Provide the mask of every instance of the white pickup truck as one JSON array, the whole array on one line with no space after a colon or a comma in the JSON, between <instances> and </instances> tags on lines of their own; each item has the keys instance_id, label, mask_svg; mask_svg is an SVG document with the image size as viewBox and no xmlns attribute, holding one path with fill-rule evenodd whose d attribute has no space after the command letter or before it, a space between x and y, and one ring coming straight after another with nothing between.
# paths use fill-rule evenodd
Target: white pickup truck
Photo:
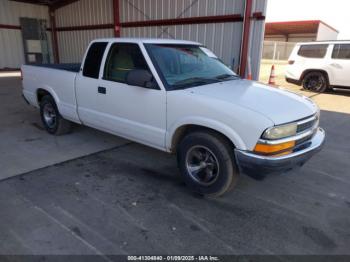
<instances>
[{"instance_id":1,"label":"white pickup truck","mask_svg":"<svg viewBox=\"0 0 350 262\"><path fill-rule=\"evenodd\" d=\"M26 65L22 66L23 94L27 102L39 108L44 126L50 134L60 135L70 131L71 122L85 125L135 141L171 153L176 153L181 174L186 184L194 191L203 195L218 196L235 186L240 172L255 176L263 176L272 172L283 172L303 164L322 147L326 135L319 125L319 110L315 103L307 98L292 93L240 78L226 66L209 50L199 43L186 41L150 39L131 39L116 38L95 40L90 44L81 65L52 65L32 66Z\"/></svg>"}]
</instances>

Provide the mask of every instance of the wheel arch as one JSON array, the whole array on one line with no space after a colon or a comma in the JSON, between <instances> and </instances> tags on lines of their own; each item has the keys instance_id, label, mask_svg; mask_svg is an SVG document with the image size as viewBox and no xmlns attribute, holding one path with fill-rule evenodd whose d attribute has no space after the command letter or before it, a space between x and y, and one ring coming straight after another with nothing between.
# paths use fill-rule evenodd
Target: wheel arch
<instances>
[{"instance_id":1,"label":"wheel arch","mask_svg":"<svg viewBox=\"0 0 350 262\"><path fill-rule=\"evenodd\" d=\"M214 121L205 123L199 123L199 121L193 121L191 122L183 123L172 129L172 130L167 137L166 142L167 147L169 152L176 153L177 146L182 139L188 134L192 132L198 131L202 131L213 132L219 135L229 142L234 148L246 149L246 146L242 139L239 137L237 133L227 126L222 124L216 123Z\"/></svg>"},{"instance_id":2,"label":"wheel arch","mask_svg":"<svg viewBox=\"0 0 350 262\"><path fill-rule=\"evenodd\" d=\"M325 75L326 79L327 79L328 85L330 85L330 81L329 74L326 70L322 69L306 69L308 70L304 70L300 78L300 82L302 83L306 75L312 72L319 72Z\"/></svg>"},{"instance_id":3,"label":"wheel arch","mask_svg":"<svg viewBox=\"0 0 350 262\"><path fill-rule=\"evenodd\" d=\"M47 95L50 95L54 100L56 104L56 106L60 106L58 104L59 100L57 95L56 94L52 89L48 88L39 88L36 90L36 94L37 102L38 106L40 106L40 102L41 102L43 97Z\"/></svg>"}]
</instances>

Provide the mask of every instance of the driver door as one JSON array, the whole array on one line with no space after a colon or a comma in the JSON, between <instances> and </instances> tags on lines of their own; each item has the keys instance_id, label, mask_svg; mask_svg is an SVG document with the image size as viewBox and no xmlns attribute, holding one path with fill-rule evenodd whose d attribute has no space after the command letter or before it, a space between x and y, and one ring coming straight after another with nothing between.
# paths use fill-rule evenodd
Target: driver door
<instances>
[{"instance_id":1,"label":"driver door","mask_svg":"<svg viewBox=\"0 0 350 262\"><path fill-rule=\"evenodd\" d=\"M164 149L165 147L166 121L166 92L158 87L156 88L150 88L128 85L126 82L126 76L131 70L140 69L151 71L138 44L134 43L113 43L110 47L107 57L105 59L105 66L99 81L98 92L96 96L96 103L100 116L98 125L107 131L129 138L154 147Z\"/></svg>"}]
</instances>

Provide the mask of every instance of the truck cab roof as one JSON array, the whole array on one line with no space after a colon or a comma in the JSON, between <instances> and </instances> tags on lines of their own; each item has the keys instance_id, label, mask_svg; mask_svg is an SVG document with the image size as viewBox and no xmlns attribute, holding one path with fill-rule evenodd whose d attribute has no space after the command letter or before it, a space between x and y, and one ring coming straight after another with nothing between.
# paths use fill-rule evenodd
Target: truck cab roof
<instances>
[{"instance_id":1,"label":"truck cab roof","mask_svg":"<svg viewBox=\"0 0 350 262\"><path fill-rule=\"evenodd\" d=\"M102 39L97 39L92 41L91 43L98 42L119 42L136 43L155 44L176 44L195 45L203 45L200 43L191 41L183 40L166 39L148 38L106 38Z\"/></svg>"}]
</instances>

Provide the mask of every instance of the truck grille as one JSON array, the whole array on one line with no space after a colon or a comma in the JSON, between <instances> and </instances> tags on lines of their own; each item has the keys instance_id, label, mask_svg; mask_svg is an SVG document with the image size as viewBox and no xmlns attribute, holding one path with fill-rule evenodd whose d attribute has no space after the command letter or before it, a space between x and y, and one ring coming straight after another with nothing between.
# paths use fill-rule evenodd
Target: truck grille
<instances>
[{"instance_id":1,"label":"truck grille","mask_svg":"<svg viewBox=\"0 0 350 262\"><path fill-rule=\"evenodd\" d=\"M318 115L314 115L316 116L305 118L304 120L300 120L298 123L297 132L298 135L309 133L309 135L306 136L296 141L296 146L299 146L304 144L310 141L314 135L315 133L316 132L311 132L311 135L310 132L311 131L315 131L318 126L319 121L319 117Z\"/></svg>"},{"instance_id":2,"label":"truck grille","mask_svg":"<svg viewBox=\"0 0 350 262\"><path fill-rule=\"evenodd\" d=\"M310 129L313 128L318 121L318 116L314 117L316 118L310 118L310 121L304 122L305 121L301 121L300 125L299 123L297 129L297 133L301 133Z\"/></svg>"}]
</instances>

